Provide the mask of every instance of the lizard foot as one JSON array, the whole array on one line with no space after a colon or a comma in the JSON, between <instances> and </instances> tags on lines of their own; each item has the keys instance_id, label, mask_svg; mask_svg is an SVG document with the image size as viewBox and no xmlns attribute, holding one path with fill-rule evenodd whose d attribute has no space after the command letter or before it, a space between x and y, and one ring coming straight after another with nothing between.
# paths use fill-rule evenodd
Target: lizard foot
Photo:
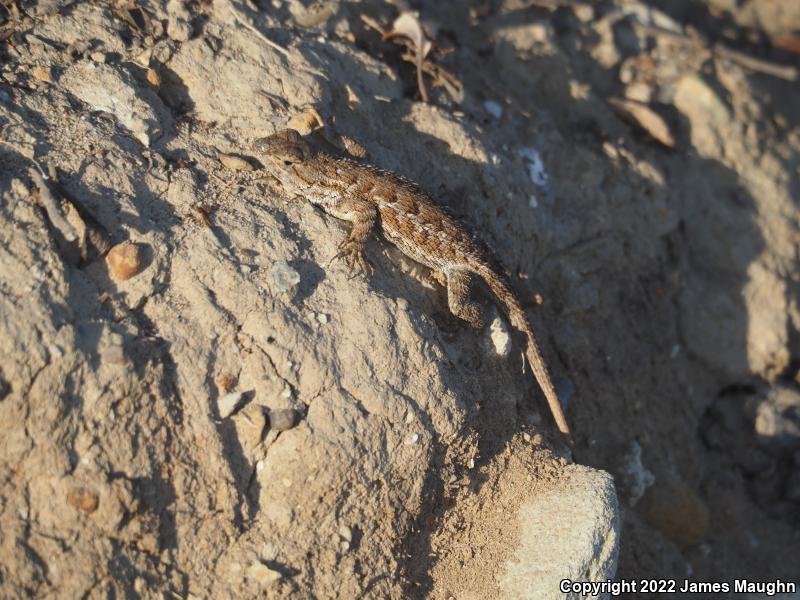
<instances>
[{"instance_id":1,"label":"lizard foot","mask_svg":"<svg viewBox=\"0 0 800 600\"><path fill-rule=\"evenodd\" d=\"M350 278L354 277L359 272L369 276L373 273L374 269L372 265L367 259L364 254L364 247L363 243L352 240L348 238L339 245L339 250L332 258L329 265L336 259L342 259L348 267L350 272Z\"/></svg>"}]
</instances>

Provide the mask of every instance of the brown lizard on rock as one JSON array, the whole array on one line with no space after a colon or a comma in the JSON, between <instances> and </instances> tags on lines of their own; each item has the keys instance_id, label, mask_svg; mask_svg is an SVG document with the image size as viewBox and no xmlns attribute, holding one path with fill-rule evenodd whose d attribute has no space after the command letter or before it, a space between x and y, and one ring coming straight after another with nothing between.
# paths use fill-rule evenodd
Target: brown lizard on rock
<instances>
[{"instance_id":1,"label":"brown lizard on rock","mask_svg":"<svg viewBox=\"0 0 800 600\"><path fill-rule=\"evenodd\" d=\"M255 150L265 158L273 173L288 193L304 197L332 216L352 222L352 228L336 256L343 258L350 268L370 269L363 254L366 241L373 230L377 229L406 255L445 277L450 312L476 327L482 327L483 321L479 306L470 299L470 288L475 275L481 278L504 307L513 326L525 334L527 343L525 355L546 398L558 428L572 444L571 434L535 336L518 297L484 245L453 217L444 211L414 183L394 173L349 159L336 157L316 149L295 130L287 129L256 141Z\"/></svg>"}]
</instances>

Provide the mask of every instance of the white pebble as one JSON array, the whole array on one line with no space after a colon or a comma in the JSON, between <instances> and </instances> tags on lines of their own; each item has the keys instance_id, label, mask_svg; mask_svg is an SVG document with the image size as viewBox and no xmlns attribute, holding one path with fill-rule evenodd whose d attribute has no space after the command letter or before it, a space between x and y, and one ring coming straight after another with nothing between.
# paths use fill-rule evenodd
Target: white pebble
<instances>
[{"instance_id":1,"label":"white pebble","mask_svg":"<svg viewBox=\"0 0 800 600\"><path fill-rule=\"evenodd\" d=\"M338 532L341 539L351 543L352 540L352 531L349 527L345 525L340 525Z\"/></svg>"},{"instance_id":2,"label":"white pebble","mask_svg":"<svg viewBox=\"0 0 800 600\"><path fill-rule=\"evenodd\" d=\"M498 315L492 322L490 326L490 336L496 352L498 356L505 358L510 355L512 344L511 336L503 320Z\"/></svg>"},{"instance_id":3,"label":"white pebble","mask_svg":"<svg viewBox=\"0 0 800 600\"><path fill-rule=\"evenodd\" d=\"M405 445L412 445L416 444L419 439L419 434L417 433L412 433L407 436L404 441Z\"/></svg>"},{"instance_id":4,"label":"white pebble","mask_svg":"<svg viewBox=\"0 0 800 600\"><path fill-rule=\"evenodd\" d=\"M226 418L232 414L243 397L243 392L232 392L220 398L218 402L218 407L221 418Z\"/></svg>"},{"instance_id":5,"label":"white pebble","mask_svg":"<svg viewBox=\"0 0 800 600\"><path fill-rule=\"evenodd\" d=\"M327 324L329 321L329 316L326 314L322 313L318 313L316 316L318 322L323 325Z\"/></svg>"},{"instance_id":6,"label":"white pebble","mask_svg":"<svg viewBox=\"0 0 800 600\"><path fill-rule=\"evenodd\" d=\"M300 281L300 277L299 273L284 261L280 261L274 264L270 272L274 283L279 292L283 293L294 290Z\"/></svg>"},{"instance_id":7,"label":"white pebble","mask_svg":"<svg viewBox=\"0 0 800 600\"><path fill-rule=\"evenodd\" d=\"M530 178L535 185L541 188L546 189L548 185L548 176L545 170L543 162L540 154L535 148L529 147L525 147L520 150L521 156L528 161L528 170Z\"/></svg>"},{"instance_id":8,"label":"white pebble","mask_svg":"<svg viewBox=\"0 0 800 600\"><path fill-rule=\"evenodd\" d=\"M490 100L486 100L483 104L484 109L496 119L500 119L503 113L503 109L501 105L497 102Z\"/></svg>"}]
</instances>

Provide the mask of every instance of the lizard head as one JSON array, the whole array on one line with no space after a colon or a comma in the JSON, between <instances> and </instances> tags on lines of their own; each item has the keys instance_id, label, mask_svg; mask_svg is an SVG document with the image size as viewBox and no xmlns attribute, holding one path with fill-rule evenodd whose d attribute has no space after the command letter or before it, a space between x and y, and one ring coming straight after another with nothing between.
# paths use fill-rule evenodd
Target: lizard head
<instances>
[{"instance_id":1,"label":"lizard head","mask_svg":"<svg viewBox=\"0 0 800 600\"><path fill-rule=\"evenodd\" d=\"M298 132L292 129L285 129L267 137L256 140L254 147L256 151L268 158L274 163L286 167L302 163L312 157L313 149L302 137Z\"/></svg>"}]
</instances>

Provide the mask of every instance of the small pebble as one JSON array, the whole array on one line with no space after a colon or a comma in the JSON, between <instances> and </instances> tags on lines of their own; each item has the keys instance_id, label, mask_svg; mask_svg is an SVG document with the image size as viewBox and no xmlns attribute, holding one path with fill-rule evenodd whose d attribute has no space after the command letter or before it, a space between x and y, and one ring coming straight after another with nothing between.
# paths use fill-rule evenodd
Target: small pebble
<instances>
[{"instance_id":1,"label":"small pebble","mask_svg":"<svg viewBox=\"0 0 800 600\"><path fill-rule=\"evenodd\" d=\"M341 525L338 530L338 533L341 539L351 543L352 540L352 531L349 527L345 525Z\"/></svg>"},{"instance_id":2,"label":"small pebble","mask_svg":"<svg viewBox=\"0 0 800 600\"><path fill-rule=\"evenodd\" d=\"M38 66L36 66L31 69L31 75L36 79L43 82L48 83L52 83L52 76L51 72L49 68Z\"/></svg>"},{"instance_id":3,"label":"small pebble","mask_svg":"<svg viewBox=\"0 0 800 600\"><path fill-rule=\"evenodd\" d=\"M538 188L547 189L549 177L546 171L540 154L535 148L529 147L525 147L520 150L520 154L528 163L528 172L531 180Z\"/></svg>"},{"instance_id":4,"label":"small pebble","mask_svg":"<svg viewBox=\"0 0 800 600\"><path fill-rule=\"evenodd\" d=\"M417 433L412 433L407 436L404 441L405 445L412 445L416 444L419 439L419 434Z\"/></svg>"},{"instance_id":5,"label":"small pebble","mask_svg":"<svg viewBox=\"0 0 800 600\"><path fill-rule=\"evenodd\" d=\"M475 466L475 462L474 458L470 458L467 464L468 469L473 469Z\"/></svg>"},{"instance_id":6,"label":"small pebble","mask_svg":"<svg viewBox=\"0 0 800 600\"><path fill-rule=\"evenodd\" d=\"M63 357L63 352L60 347L55 344L51 344L48 348L49 351L52 356L57 359Z\"/></svg>"},{"instance_id":7,"label":"small pebble","mask_svg":"<svg viewBox=\"0 0 800 600\"><path fill-rule=\"evenodd\" d=\"M293 428L297 425L299 415L297 411L293 409L275 409L269 411L269 418L270 428L275 431L285 431Z\"/></svg>"},{"instance_id":8,"label":"small pebble","mask_svg":"<svg viewBox=\"0 0 800 600\"><path fill-rule=\"evenodd\" d=\"M322 313L318 313L316 316L318 322L323 325L327 324L329 321L329 316L326 314Z\"/></svg>"},{"instance_id":9,"label":"small pebble","mask_svg":"<svg viewBox=\"0 0 800 600\"><path fill-rule=\"evenodd\" d=\"M131 278L139 273L143 268L143 258L140 246L129 241L127 241L113 247L108 253L106 257L106 262L108 266L111 277L117 281L123 281Z\"/></svg>"},{"instance_id":10,"label":"small pebble","mask_svg":"<svg viewBox=\"0 0 800 600\"><path fill-rule=\"evenodd\" d=\"M90 60L98 64L102 64L106 62L106 56L103 52L95 51L89 55Z\"/></svg>"},{"instance_id":11,"label":"small pebble","mask_svg":"<svg viewBox=\"0 0 800 600\"><path fill-rule=\"evenodd\" d=\"M491 100L486 100L483 104L484 109L496 119L500 119L503 113L503 109L501 105L496 102Z\"/></svg>"},{"instance_id":12,"label":"small pebble","mask_svg":"<svg viewBox=\"0 0 800 600\"><path fill-rule=\"evenodd\" d=\"M505 324L501 318L497 317L492 322L490 326L490 336L497 355L501 357L506 357L510 354L512 345L511 336Z\"/></svg>"},{"instance_id":13,"label":"small pebble","mask_svg":"<svg viewBox=\"0 0 800 600\"><path fill-rule=\"evenodd\" d=\"M147 82L154 88L159 88L161 84L161 78L159 74L152 67L147 70L146 78Z\"/></svg>"},{"instance_id":14,"label":"small pebble","mask_svg":"<svg viewBox=\"0 0 800 600\"><path fill-rule=\"evenodd\" d=\"M278 550L275 544L271 542L265 542L262 546L258 556L265 561L271 561L276 559L278 554Z\"/></svg>"},{"instance_id":15,"label":"small pebble","mask_svg":"<svg viewBox=\"0 0 800 600\"><path fill-rule=\"evenodd\" d=\"M230 154L220 153L218 155L218 159L226 168L237 171L250 171L254 170L254 166L247 160L235 154Z\"/></svg>"},{"instance_id":16,"label":"small pebble","mask_svg":"<svg viewBox=\"0 0 800 600\"><path fill-rule=\"evenodd\" d=\"M90 514L97 510L99 503L99 498L97 494L85 488L82 487L78 488L74 488L68 491L66 497L67 503L76 508Z\"/></svg>"},{"instance_id":17,"label":"small pebble","mask_svg":"<svg viewBox=\"0 0 800 600\"><path fill-rule=\"evenodd\" d=\"M221 418L226 418L233 413L241 401L244 395L244 392L231 392L220 398L218 402L218 409Z\"/></svg>"}]
</instances>

